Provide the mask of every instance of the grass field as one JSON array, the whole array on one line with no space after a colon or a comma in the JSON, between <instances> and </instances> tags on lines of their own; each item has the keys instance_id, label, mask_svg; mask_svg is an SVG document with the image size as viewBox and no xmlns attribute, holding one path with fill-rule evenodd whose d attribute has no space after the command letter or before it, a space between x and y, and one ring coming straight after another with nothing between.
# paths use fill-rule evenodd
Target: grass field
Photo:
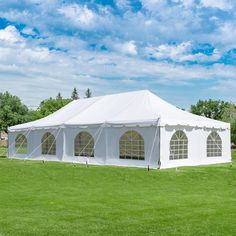
<instances>
[{"instance_id":1,"label":"grass field","mask_svg":"<svg viewBox=\"0 0 236 236\"><path fill-rule=\"evenodd\" d=\"M153 170L148 173L146 169L89 166L79 165L74 166L70 164L50 162L45 163L34 161L23 161L0 158L0 235L31 235L127 235L205 235L236 235L236 166L228 164L184 168L165 170ZM236 151L233 158L236 159Z\"/></svg>"},{"instance_id":2,"label":"grass field","mask_svg":"<svg viewBox=\"0 0 236 236\"><path fill-rule=\"evenodd\" d=\"M0 147L0 157L6 157L7 155L7 148L5 147Z\"/></svg>"}]
</instances>

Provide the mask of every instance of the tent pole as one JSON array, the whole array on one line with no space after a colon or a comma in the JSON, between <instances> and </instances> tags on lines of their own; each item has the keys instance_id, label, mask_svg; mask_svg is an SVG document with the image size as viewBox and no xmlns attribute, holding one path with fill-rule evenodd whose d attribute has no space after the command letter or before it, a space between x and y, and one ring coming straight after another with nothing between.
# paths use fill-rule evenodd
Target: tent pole
<instances>
[{"instance_id":1,"label":"tent pole","mask_svg":"<svg viewBox=\"0 0 236 236\"><path fill-rule=\"evenodd\" d=\"M65 135L66 137L65 131L65 127L63 127L62 131L63 129L63 147L62 156L62 160L61 160L63 163L64 159L65 155L66 157L66 139Z\"/></svg>"},{"instance_id":2,"label":"tent pole","mask_svg":"<svg viewBox=\"0 0 236 236\"><path fill-rule=\"evenodd\" d=\"M159 129L159 156L158 165L158 169L162 168L161 167L161 143L162 129L163 127L160 126Z\"/></svg>"},{"instance_id":3,"label":"tent pole","mask_svg":"<svg viewBox=\"0 0 236 236\"><path fill-rule=\"evenodd\" d=\"M148 160L148 172L150 167L149 164L150 166L150 161L152 157L153 151L155 145L158 129L158 122L156 125L155 135L154 133L154 138L151 149L150 154Z\"/></svg>"},{"instance_id":4,"label":"tent pole","mask_svg":"<svg viewBox=\"0 0 236 236\"><path fill-rule=\"evenodd\" d=\"M105 124L105 128L104 126L105 130L105 139L106 145L105 143L106 147L106 151L104 163L105 165L107 160L108 154L108 137L107 130L108 132L106 122Z\"/></svg>"}]
</instances>

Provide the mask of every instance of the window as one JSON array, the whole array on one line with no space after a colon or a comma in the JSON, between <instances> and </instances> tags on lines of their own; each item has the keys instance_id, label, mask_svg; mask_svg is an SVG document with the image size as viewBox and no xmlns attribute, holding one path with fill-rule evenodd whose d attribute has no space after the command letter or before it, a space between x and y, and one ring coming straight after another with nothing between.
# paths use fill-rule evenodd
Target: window
<instances>
[{"instance_id":1,"label":"window","mask_svg":"<svg viewBox=\"0 0 236 236\"><path fill-rule=\"evenodd\" d=\"M218 132L212 131L214 132L211 132L207 139L207 157L215 157L222 156L222 141L220 137L217 133Z\"/></svg>"},{"instance_id":2,"label":"window","mask_svg":"<svg viewBox=\"0 0 236 236\"><path fill-rule=\"evenodd\" d=\"M74 141L74 154L75 156L79 156L94 157L94 140L92 136L87 132L83 131L84 132L80 132L76 137Z\"/></svg>"},{"instance_id":3,"label":"window","mask_svg":"<svg viewBox=\"0 0 236 236\"><path fill-rule=\"evenodd\" d=\"M15 152L18 154L27 154L27 137L26 139L25 135L21 134L18 134L15 139Z\"/></svg>"},{"instance_id":4,"label":"window","mask_svg":"<svg viewBox=\"0 0 236 236\"><path fill-rule=\"evenodd\" d=\"M176 131L173 135L170 142L170 154L169 158L170 160L183 159L187 159L188 157L188 140L186 134L182 131L178 130L180 131Z\"/></svg>"},{"instance_id":5,"label":"window","mask_svg":"<svg viewBox=\"0 0 236 236\"><path fill-rule=\"evenodd\" d=\"M54 135L49 132L48 132L44 134L41 141L42 147L42 154L45 155L56 155L56 141Z\"/></svg>"},{"instance_id":6,"label":"window","mask_svg":"<svg viewBox=\"0 0 236 236\"><path fill-rule=\"evenodd\" d=\"M126 133L122 135L119 142L120 158L121 159L128 159L139 160L143 160L145 159L144 154L144 140L140 134L135 131L127 131Z\"/></svg>"}]
</instances>

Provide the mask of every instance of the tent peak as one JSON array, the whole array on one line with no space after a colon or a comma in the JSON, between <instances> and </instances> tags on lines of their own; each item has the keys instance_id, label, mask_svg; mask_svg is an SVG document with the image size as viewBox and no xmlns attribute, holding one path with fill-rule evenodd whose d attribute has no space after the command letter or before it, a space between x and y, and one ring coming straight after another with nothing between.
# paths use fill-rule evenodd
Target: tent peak
<instances>
[{"instance_id":1,"label":"tent peak","mask_svg":"<svg viewBox=\"0 0 236 236\"><path fill-rule=\"evenodd\" d=\"M120 95L135 94L153 94L150 90L144 89L146 90L142 90L128 91L124 92L112 93L101 95L95 96L88 98L81 98L77 100L74 101L77 101L87 99L101 98L105 97L114 96ZM154 95L156 96L155 93Z\"/></svg>"}]
</instances>

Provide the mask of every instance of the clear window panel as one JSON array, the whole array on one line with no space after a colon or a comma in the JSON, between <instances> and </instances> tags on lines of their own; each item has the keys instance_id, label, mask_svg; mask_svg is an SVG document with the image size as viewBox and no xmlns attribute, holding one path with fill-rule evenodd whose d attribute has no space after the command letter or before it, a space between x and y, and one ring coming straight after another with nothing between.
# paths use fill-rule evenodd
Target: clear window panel
<instances>
[{"instance_id":1,"label":"clear window panel","mask_svg":"<svg viewBox=\"0 0 236 236\"><path fill-rule=\"evenodd\" d=\"M122 135L119 142L120 156L121 159L126 159L143 160L145 159L144 154L144 141L142 137L138 132L134 131L127 131L126 133Z\"/></svg>"},{"instance_id":2,"label":"clear window panel","mask_svg":"<svg viewBox=\"0 0 236 236\"><path fill-rule=\"evenodd\" d=\"M27 154L27 140L26 136L22 134L18 134L15 139L15 152L18 154Z\"/></svg>"},{"instance_id":3,"label":"clear window panel","mask_svg":"<svg viewBox=\"0 0 236 236\"><path fill-rule=\"evenodd\" d=\"M42 154L45 155L56 155L56 141L54 135L49 132L48 132L44 134L41 141L42 149Z\"/></svg>"},{"instance_id":4,"label":"clear window panel","mask_svg":"<svg viewBox=\"0 0 236 236\"><path fill-rule=\"evenodd\" d=\"M210 133L207 139L207 157L217 157L222 156L222 141L219 135L216 131L214 131Z\"/></svg>"},{"instance_id":5,"label":"clear window panel","mask_svg":"<svg viewBox=\"0 0 236 236\"><path fill-rule=\"evenodd\" d=\"M82 131L75 137L74 144L74 154L75 156L79 156L94 157L94 140L92 136L87 132L86 131Z\"/></svg>"},{"instance_id":6,"label":"clear window panel","mask_svg":"<svg viewBox=\"0 0 236 236\"><path fill-rule=\"evenodd\" d=\"M172 136L172 137L170 141L170 152L169 159L172 160L182 159L186 159L188 155L188 140L186 134L182 131L176 131Z\"/></svg>"}]
</instances>

